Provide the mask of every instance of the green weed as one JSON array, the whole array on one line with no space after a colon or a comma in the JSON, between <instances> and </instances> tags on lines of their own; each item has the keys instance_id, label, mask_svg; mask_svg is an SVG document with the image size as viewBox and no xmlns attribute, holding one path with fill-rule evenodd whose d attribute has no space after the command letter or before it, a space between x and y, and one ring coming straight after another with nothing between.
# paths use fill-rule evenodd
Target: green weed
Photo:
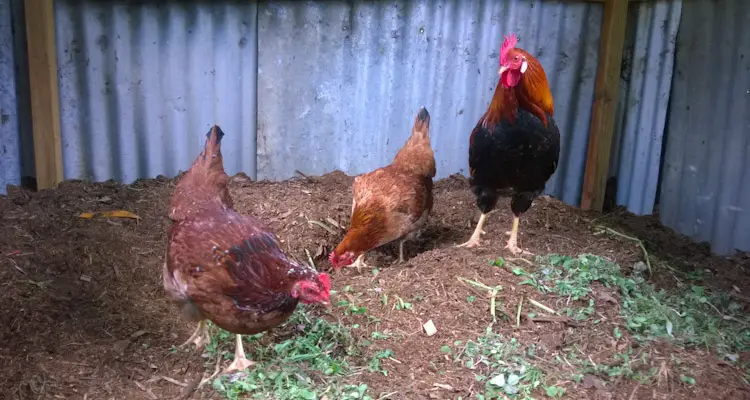
<instances>
[{"instance_id":1,"label":"green weed","mask_svg":"<svg viewBox=\"0 0 750 400\"><path fill-rule=\"evenodd\" d=\"M312 318L301 305L285 325L295 327L297 332L290 338L267 346L260 346L257 342L263 334L254 335L246 337L251 344L245 344L245 351L256 364L245 373L238 373L219 377L213 381L213 388L229 399L247 398L256 399L275 399L280 400L303 399L316 400L324 397L342 399L371 399L367 394L367 385L351 386L343 383L345 377L351 373L350 359L359 354L351 335L349 328L328 321L324 318ZM206 348L207 353L230 357L234 335L220 329Z\"/></svg>"},{"instance_id":2,"label":"green weed","mask_svg":"<svg viewBox=\"0 0 750 400\"><path fill-rule=\"evenodd\" d=\"M461 348L457 350L454 361L460 363L465 367L475 371L476 381L484 383L485 387L485 392L476 394L476 398L480 400L502 399L506 398L531 399L532 393L537 388L544 387L544 375L542 371L527 360L529 349L524 349L515 338L508 339L488 328L484 335L480 337L475 341L470 340ZM444 346L445 350L441 349L444 353L451 351L450 347ZM564 393L564 389L560 388L561 392L552 390L549 392ZM458 346L462 343L458 341L453 344Z\"/></svg>"},{"instance_id":3,"label":"green weed","mask_svg":"<svg viewBox=\"0 0 750 400\"><path fill-rule=\"evenodd\" d=\"M562 310L574 319L586 319L593 314L592 284L597 281L606 287L617 289L620 296L620 312L631 335L642 343L662 338L685 347L703 346L731 359L731 355L750 350L750 317L743 315L741 306L724 293L711 293L702 286L684 285L677 290L671 291L658 290L638 275L628 277L624 276L619 266L599 256L585 254L577 257L550 255L539 259L539 269L531 274L519 268L513 270L515 274L525 276L524 284L529 284L542 292L584 301L587 306Z\"/></svg>"}]
</instances>

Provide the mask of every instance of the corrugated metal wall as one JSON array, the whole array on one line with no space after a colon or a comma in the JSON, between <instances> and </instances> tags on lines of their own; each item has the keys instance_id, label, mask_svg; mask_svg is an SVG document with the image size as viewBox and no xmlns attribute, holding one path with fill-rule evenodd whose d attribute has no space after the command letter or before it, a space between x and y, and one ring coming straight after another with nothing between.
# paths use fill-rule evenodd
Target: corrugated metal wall
<instances>
[{"instance_id":1,"label":"corrugated metal wall","mask_svg":"<svg viewBox=\"0 0 750 400\"><path fill-rule=\"evenodd\" d=\"M720 2L707 0L692 0L684 3L680 30L678 35L675 77L672 90L660 202L660 215L663 223L697 240L710 242L714 251L720 254L728 254L737 249L750 251L750 2L743 0L725 0Z\"/></svg>"},{"instance_id":2,"label":"corrugated metal wall","mask_svg":"<svg viewBox=\"0 0 750 400\"><path fill-rule=\"evenodd\" d=\"M255 176L256 145L257 7L254 2L113 2L63 0L55 2L64 172L65 178L115 179L127 182L143 177L154 177L160 174L171 176L188 168L201 148L210 125L217 122L227 133L223 154L228 173L242 172Z\"/></svg>"},{"instance_id":3,"label":"corrugated metal wall","mask_svg":"<svg viewBox=\"0 0 750 400\"><path fill-rule=\"evenodd\" d=\"M259 51L258 178L283 179L293 176L295 169L314 174L340 169L350 174L361 173L388 164L410 133L414 116L420 106L425 105L432 114L432 142L436 153L438 177L467 172L468 135L490 102L497 80L498 54L503 35L514 31L520 38L519 46L537 55L547 72L555 99L556 118L563 137L561 161L556 174L547 186L548 192L572 204L578 204L585 159L603 7L599 4L541 1L404 1L377 2L276 2L259 5Z\"/></svg>"},{"instance_id":4,"label":"corrugated metal wall","mask_svg":"<svg viewBox=\"0 0 750 400\"><path fill-rule=\"evenodd\" d=\"M19 185L21 176L20 137L19 133L16 80L15 69L14 40L12 24L12 11L10 1L6 0L0 0L0 194L6 194L6 185Z\"/></svg>"},{"instance_id":5,"label":"corrugated metal wall","mask_svg":"<svg viewBox=\"0 0 750 400\"><path fill-rule=\"evenodd\" d=\"M610 164L610 175L618 178L617 204L622 205L635 214L651 214L654 210L659 182L659 173L661 166L662 146L672 78L677 34L680 21L682 2L663 0L630 3L628 29L623 60L619 101L616 119L617 123Z\"/></svg>"}]
</instances>

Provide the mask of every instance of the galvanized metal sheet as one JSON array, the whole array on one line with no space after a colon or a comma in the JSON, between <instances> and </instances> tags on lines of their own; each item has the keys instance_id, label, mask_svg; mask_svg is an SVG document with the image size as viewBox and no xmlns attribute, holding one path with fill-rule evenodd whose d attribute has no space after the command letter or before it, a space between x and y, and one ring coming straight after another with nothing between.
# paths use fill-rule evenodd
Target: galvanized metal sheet
<instances>
[{"instance_id":1,"label":"galvanized metal sheet","mask_svg":"<svg viewBox=\"0 0 750 400\"><path fill-rule=\"evenodd\" d=\"M547 191L571 204L578 204L585 160L602 14L602 4L538 1L454 1L320 2L273 2L260 4L258 12L259 36L258 178L278 180L294 176L296 168L306 173L319 174L339 169L351 174L362 173L388 164L410 133L414 117L420 106L426 106L432 116L432 144L436 155L438 179L456 173L467 173L468 135L489 104L497 81L498 55L503 35L514 31L520 38L519 46L537 56L546 70L555 99L556 118L563 137L561 161L556 174L547 186Z\"/></svg>"},{"instance_id":2,"label":"galvanized metal sheet","mask_svg":"<svg viewBox=\"0 0 750 400\"><path fill-rule=\"evenodd\" d=\"M12 13L10 0L1 0L0 5L0 194L6 194L6 185L19 185L21 175L21 161L16 84L14 46L12 23Z\"/></svg>"},{"instance_id":3,"label":"galvanized metal sheet","mask_svg":"<svg viewBox=\"0 0 750 400\"><path fill-rule=\"evenodd\" d=\"M742 0L727 0L719 2L706 0L694 0L683 3L681 25L677 41L676 70L672 88L663 179L660 200L660 217L664 224L699 241L708 241L717 254L729 254L737 250L750 251L750 2Z\"/></svg>"},{"instance_id":4,"label":"galvanized metal sheet","mask_svg":"<svg viewBox=\"0 0 750 400\"><path fill-rule=\"evenodd\" d=\"M170 176L188 168L202 147L209 127L216 122L227 133L223 149L226 171L231 174L241 171L255 177L257 8L254 2L109 2L64 0L55 2L64 170L65 178L116 179L126 182L162 174Z\"/></svg>"},{"instance_id":5,"label":"galvanized metal sheet","mask_svg":"<svg viewBox=\"0 0 750 400\"><path fill-rule=\"evenodd\" d=\"M682 2L678 1L632 2L629 11L629 28L624 56L617 116L618 120L612 154L610 174L618 178L617 204L626 206L628 210L636 214L651 214L655 206L661 165L662 149L672 79L677 32L679 27Z\"/></svg>"}]
</instances>

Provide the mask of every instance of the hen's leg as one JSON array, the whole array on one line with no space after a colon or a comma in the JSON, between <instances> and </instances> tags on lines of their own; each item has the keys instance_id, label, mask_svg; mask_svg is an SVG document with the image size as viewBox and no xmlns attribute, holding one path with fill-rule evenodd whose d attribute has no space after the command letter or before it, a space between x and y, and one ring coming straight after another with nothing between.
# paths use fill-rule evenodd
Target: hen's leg
<instances>
[{"instance_id":1,"label":"hen's leg","mask_svg":"<svg viewBox=\"0 0 750 400\"><path fill-rule=\"evenodd\" d=\"M488 214L482 213L474 231L469 240L466 242L457 246L458 247L474 248L480 246L480 240L481 236L484 232L483 227L486 221Z\"/></svg>"},{"instance_id":2,"label":"hen's leg","mask_svg":"<svg viewBox=\"0 0 750 400\"><path fill-rule=\"evenodd\" d=\"M397 262L398 264L403 263L404 263L404 256L403 254L404 252L403 247L404 249L404 244L406 240L402 240L399 244L399 258Z\"/></svg>"},{"instance_id":3,"label":"hen's leg","mask_svg":"<svg viewBox=\"0 0 750 400\"><path fill-rule=\"evenodd\" d=\"M361 273L361 268L364 267L366 268L369 267L364 261L364 253L358 257L352 265L353 266L357 268L358 273Z\"/></svg>"},{"instance_id":4,"label":"hen's leg","mask_svg":"<svg viewBox=\"0 0 750 400\"><path fill-rule=\"evenodd\" d=\"M241 335L236 335L236 348L233 362L229 366L224 372L226 373L230 372L239 371L243 371L248 368L254 364L251 360L247 359L244 350Z\"/></svg>"},{"instance_id":5,"label":"hen's leg","mask_svg":"<svg viewBox=\"0 0 750 400\"><path fill-rule=\"evenodd\" d=\"M198 325L198 326L194 332L187 341L183 343L180 347L185 346L191 343L195 344L196 348L199 349L201 348L210 341L210 337L207 324L206 325L205 320L201 320Z\"/></svg>"}]
</instances>

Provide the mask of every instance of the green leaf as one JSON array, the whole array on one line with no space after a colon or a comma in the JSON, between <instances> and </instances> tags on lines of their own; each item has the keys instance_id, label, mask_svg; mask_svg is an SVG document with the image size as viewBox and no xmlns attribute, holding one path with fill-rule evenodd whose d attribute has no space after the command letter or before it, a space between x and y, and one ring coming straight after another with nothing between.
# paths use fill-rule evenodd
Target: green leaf
<instances>
[{"instance_id":1,"label":"green leaf","mask_svg":"<svg viewBox=\"0 0 750 400\"><path fill-rule=\"evenodd\" d=\"M451 353L451 348L447 345L443 345L440 350L441 350L442 353L447 354Z\"/></svg>"},{"instance_id":2,"label":"green leaf","mask_svg":"<svg viewBox=\"0 0 750 400\"><path fill-rule=\"evenodd\" d=\"M552 397L553 398L558 397L558 398L563 396L565 392L564 388L557 387L555 386L551 386L546 388L546 393L548 397Z\"/></svg>"},{"instance_id":3,"label":"green leaf","mask_svg":"<svg viewBox=\"0 0 750 400\"><path fill-rule=\"evenodd\" d=\"M680 375L680 380L684 383L691 385L693 385L696 383L694 378L689 376L684 375Z\"/></svg>"}]
</instances>

